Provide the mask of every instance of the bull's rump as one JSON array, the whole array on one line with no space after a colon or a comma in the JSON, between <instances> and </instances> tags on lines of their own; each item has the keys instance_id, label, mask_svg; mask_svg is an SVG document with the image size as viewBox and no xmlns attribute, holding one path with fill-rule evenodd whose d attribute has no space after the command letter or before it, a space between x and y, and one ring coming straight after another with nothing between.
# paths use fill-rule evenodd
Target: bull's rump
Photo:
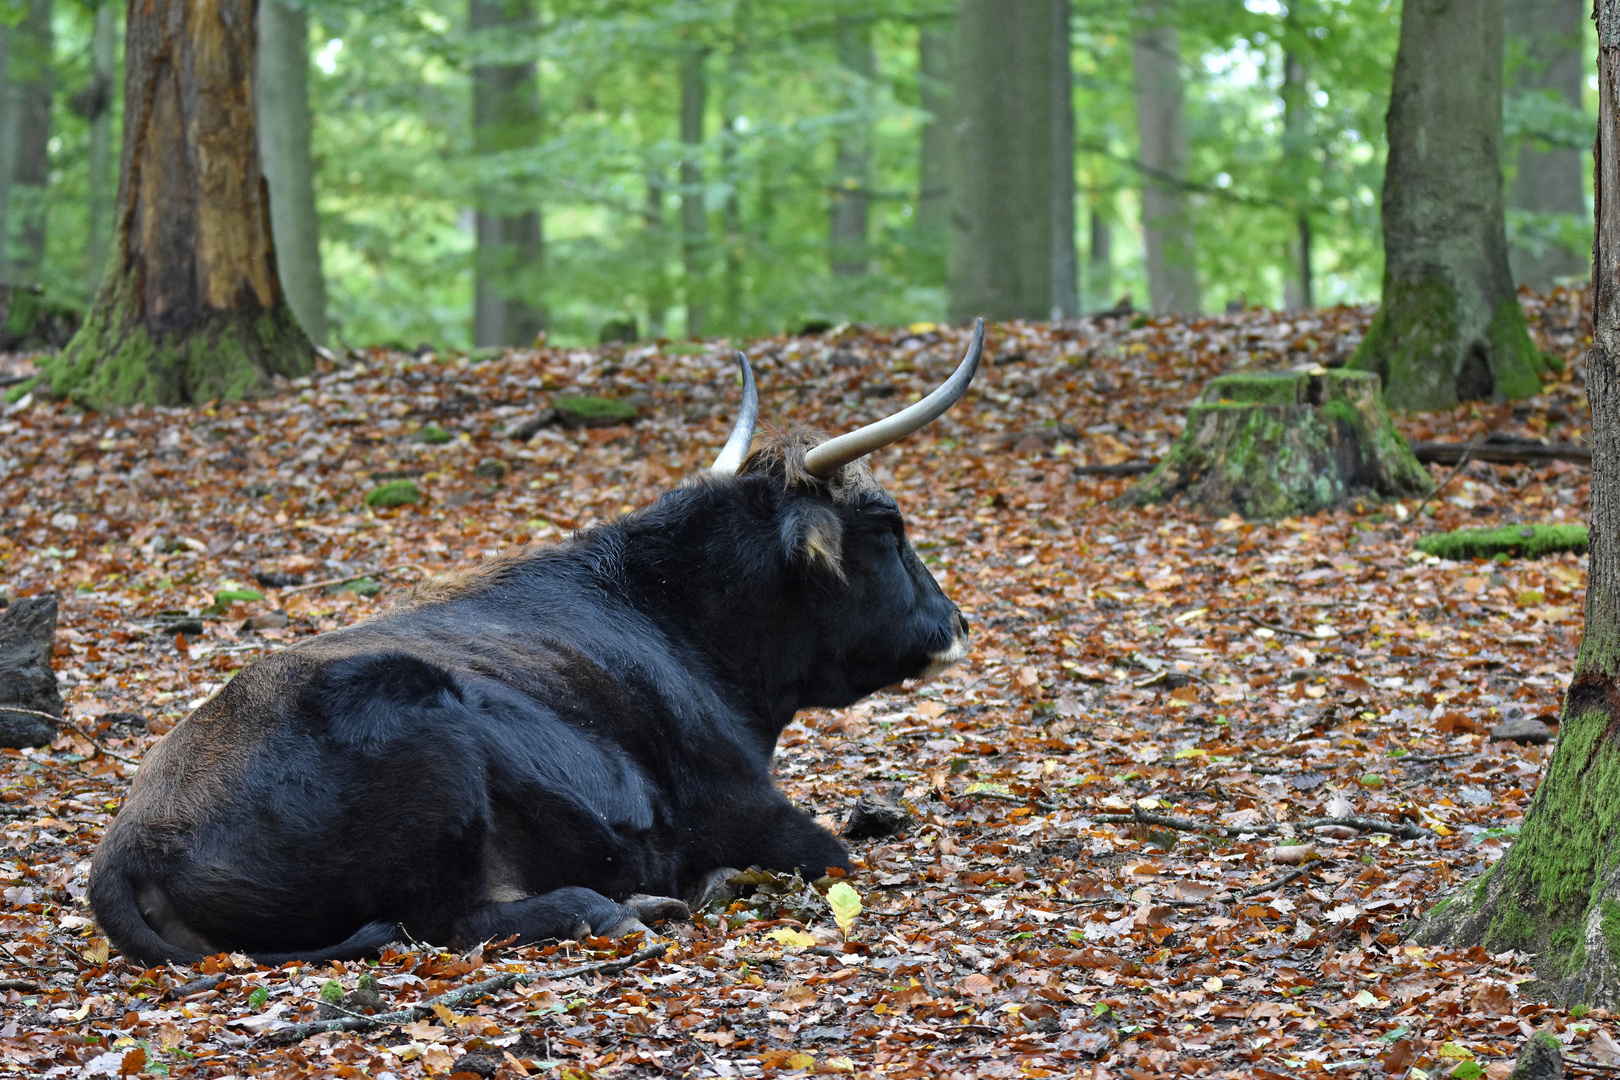
<instances>
[{"instance_id":1,"label":"bull's rump","mask_svg":"<svg viewBox=\"0 0 1620 1080\"><path fill-rule=\"evenodd\" d=\"M626 746L624 706L637 704L644 719L660 705L619 682L612 701L593 700L592 680L566 679L566 689L540 674L583 662L579 656L529 656L518 677L498 678L480 658L477 671L440 648L421 656L393 635L326 635L317 648L289 650L248 667L153 750L96 857L95 876L116 871L158 887L187 928L220 947L250 951L319 948L377 920L406 923L416 935L446 941L455 920L498 892L501 900L582 884L609 895L676 892L681 871L667 788L642 764L656 749Z\"/></svg>"}]
</instances>

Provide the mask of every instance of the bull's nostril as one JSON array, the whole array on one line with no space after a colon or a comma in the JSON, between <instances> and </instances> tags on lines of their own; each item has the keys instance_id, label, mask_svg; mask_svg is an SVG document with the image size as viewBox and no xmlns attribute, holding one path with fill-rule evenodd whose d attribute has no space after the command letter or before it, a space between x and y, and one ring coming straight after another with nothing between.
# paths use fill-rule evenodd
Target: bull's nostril
<instances>
[{"instance_id":1,"label":"bull's nostril","mask_svg":"<svg viewBox=\"0 0 1620 1080\"><path fill-rule=\"evenodd\" d=\"M958 621L961 632L965 635L969 633L969 624L965 616L958 612Z\"/></svg>"}]
</instances>

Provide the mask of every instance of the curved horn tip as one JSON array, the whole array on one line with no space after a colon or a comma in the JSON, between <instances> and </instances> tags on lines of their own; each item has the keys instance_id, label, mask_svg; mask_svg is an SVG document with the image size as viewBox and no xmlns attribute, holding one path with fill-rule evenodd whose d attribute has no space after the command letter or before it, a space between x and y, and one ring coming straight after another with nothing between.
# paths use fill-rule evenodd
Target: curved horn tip
<instances>
[{"instance_id":1,"label":"curved horn tip","mask_svg":"<svg viewBox=\"0 0 1620 1080\"><path fill-rule=\"evenodd\" d=\"M743 398L737 420L727 442L709 470L718 475L734 475L738 472L750 449L758 419L759 406L757 388L750 365L745 354L738 350L736 357L743 379Z\"/></svg>"}]
</instances>

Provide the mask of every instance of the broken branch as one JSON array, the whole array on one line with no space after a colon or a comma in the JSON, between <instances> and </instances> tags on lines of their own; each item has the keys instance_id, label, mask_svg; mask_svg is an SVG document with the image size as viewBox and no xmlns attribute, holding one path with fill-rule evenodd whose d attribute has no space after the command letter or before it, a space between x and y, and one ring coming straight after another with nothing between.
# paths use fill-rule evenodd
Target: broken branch
<instances>
[{"instance_id":1,"label":"broken branch","mask_svg":"<svg viewBox=\"0 0 1620 1080\"><path fill-rule=\"evenodd\" d=\"M507 973L418 1002L399 1010L368 1016L355 1016L293 1025L264 1035L265 1041L272 1045L287 1045L321 1033L366 1030L378 1027L415 1022L431 1013L437 1004L449 1009L503 990L538 979L560 979L592 974L616 974L646 961L663 956L668 948L662 944L653 944L625 957L558 970L527 973Z\"/></svg>"},{"instance_id":2,"label":"broken branch","mask_svg":"<svg viewBox=\"0 0 1620 1080\"><path fill-rule=\"evenodd\" d=\"M1356 816L1309 818L1297 822L1280 824L1226 825L1135 810L1130 814L1092 814L1092 819L1100 823L1149 825L1181 831L1208 833L1225 836L1236 833L1259 835L1281 834L1285 828L1312 829L1324 826L1344 826L1363 832L1384 833L1403 839L1418 839L1434 835L1431 831L1411 824Z\"/></svg>"}]
</instances>

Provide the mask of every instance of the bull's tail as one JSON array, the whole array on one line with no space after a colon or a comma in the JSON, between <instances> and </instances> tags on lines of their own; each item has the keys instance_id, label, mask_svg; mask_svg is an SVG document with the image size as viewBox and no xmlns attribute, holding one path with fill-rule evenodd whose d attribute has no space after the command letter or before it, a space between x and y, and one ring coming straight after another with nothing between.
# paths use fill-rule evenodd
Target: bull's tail
<instances>
[{"instance_id":1,"label":"bull's tail","mask_svg":"<svg viewBox=\"0 0 1620 1080\"><path fill-rule=\"evenodd\" d=\"M201 961L205 954L175 945L163 938L142 916L134 882L118 868L92 875L90 895L97 922L112 944L129 960L145 967L154 967L168 963L188 965ZM362 927L342 942L324 949L270 954L250 954L257 964L273 967L296 961L317 963L374 957L388 944L404 937L395 923L373 922Z\"/></svg>"}]
</instances>

